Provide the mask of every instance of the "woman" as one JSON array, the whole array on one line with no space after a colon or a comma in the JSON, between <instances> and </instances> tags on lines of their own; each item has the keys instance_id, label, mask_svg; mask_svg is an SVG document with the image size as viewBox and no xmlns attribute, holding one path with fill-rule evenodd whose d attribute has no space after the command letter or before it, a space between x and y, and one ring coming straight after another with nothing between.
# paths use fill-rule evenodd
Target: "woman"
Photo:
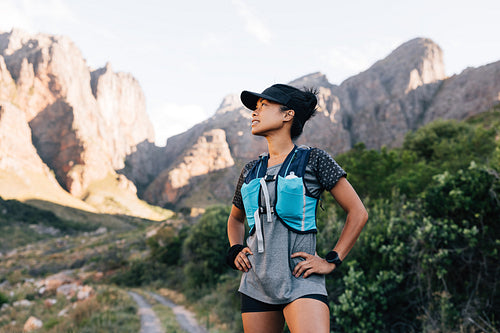
<instances>
[{"instance_id":1,"label":"woman","mask_svg":"<svg viewBox=\"0 0 500 333\"><path fill-rule=\"evenodd\" d=\"M305 122L315 113L317 101L315 93L311 91L303 91L287 85L277 84L264 90L261 94L243 90L241 97L243 104L252 111L252 134L265 137L268 144L268 154L261 155L259 159L248 163L241 172L227 226L230 245L227 261L230 266L243 272L239 290L242 297L242 316L245 333L282 332L285 320L291 332L329 332L330 317L325 284L325 275L329 274L340 265L353 246L368 218L367 212L357 194L346 179L346 174L327 153L320 149L294 145L293 141L301 134ZM337 243L324 259L316 255L316 207L322 190L328 190L347 213L346 223ZM245 228L244 223L245 217L250 227L250 234L244 247Z\"/></svg>"}]
</instances>

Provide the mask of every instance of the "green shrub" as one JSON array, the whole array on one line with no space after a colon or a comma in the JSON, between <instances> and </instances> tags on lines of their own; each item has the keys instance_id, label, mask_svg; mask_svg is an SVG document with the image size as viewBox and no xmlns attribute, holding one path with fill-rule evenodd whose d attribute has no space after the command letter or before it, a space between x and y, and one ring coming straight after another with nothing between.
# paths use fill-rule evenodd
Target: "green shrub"
<instances>
[{"instance_id":1,"label":"green shrub","mask_svg":"<svg viewBox=\"0 0 500 333\"><path fill-rule=\"evenodd\" d=\"M133 260L125 267L114 274L110 281L119 285L133 287L138 287L150 284L154 282L165 278L165 273L168 269L167 266L161 263L148 260Z\"/></svg>"},{"instance_id":2,"label":"green shrub","mask_svg":"<svg viewBox=\"0 0 500 333\"><path fill-rule=\"evenodd\" d=\"M168 226L161 229L152 237L148 238L147 243L150 249L150 257L152 260L160 262L170 266L178 264L181 258L182 248L182 244L185 237L185 231L179 234L172 226Z\"/></svg>"},{"instance_id":3,"label":"green shrub","mask_svg":"<svg viewBox=\"0 0 500 333\"><path fill-rule=\"evenodd\" d=\"M8 297L2 293L0 291L0 307L4 304L8 303L9 301Z\"/></svg>"},{"instance_id":4,"label":"green shrub","mask_svg":"<svg viewBox=\"0 0 500 333\"><path fill-rule=\"evenodd\" d=\"M230 207L213 207L206 210L199 222L192 227L184 243L183 251L184 269L185 276L184 289L191 295L193 295L202 288L214 286L220 276L229 269L225 262L225 256L229 247L226 228L228 218L230 211Z\"/></svg>"}]
</instances>

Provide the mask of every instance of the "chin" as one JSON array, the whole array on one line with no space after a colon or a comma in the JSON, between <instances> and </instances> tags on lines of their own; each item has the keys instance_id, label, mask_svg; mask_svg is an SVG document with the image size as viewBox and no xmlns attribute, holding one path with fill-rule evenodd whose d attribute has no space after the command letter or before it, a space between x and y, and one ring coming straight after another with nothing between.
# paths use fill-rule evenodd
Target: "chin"
<instances>
[{"instance_id":1,"label":"chin","mask_svg":"<svg viewBox=\"0 0 500 333\"><path fill-rule=\"evenodd\" d=\"M251 134L255 136L265 136L265 133L255 130L252 129Z\"/></svg>"}]
</instances>

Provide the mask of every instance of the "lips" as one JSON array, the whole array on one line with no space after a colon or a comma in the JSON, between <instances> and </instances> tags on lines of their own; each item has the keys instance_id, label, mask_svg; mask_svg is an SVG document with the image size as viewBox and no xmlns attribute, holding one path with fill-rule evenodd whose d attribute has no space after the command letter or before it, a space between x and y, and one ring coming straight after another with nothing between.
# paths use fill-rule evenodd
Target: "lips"
<instances>
[{"instance_id":1,"label":"lips","mask_svg":"<svg viewBox=\"0 0 500 333\"><path fill-rule=\"evenodd\" d=\"M257 120L253 120L251 124L252 126L252 127L258 124L260 122Z\"/></svg>"}]
</instances>

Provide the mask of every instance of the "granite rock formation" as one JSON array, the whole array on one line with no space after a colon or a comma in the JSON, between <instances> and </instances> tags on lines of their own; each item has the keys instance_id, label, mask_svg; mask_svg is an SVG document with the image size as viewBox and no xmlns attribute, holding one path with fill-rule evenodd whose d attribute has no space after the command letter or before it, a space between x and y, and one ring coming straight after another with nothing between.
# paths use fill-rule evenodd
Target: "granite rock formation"
<instances>
[{"instance_id":1,"label":"granite rock formation","mask_svg":"<svg viewBox=\"0 0 500 333\"><path fill-rule=\"evenodd\" d=\"M45 163L43 163L31 141L31 131L26 120L23 112L13 105L7 104L0 104L0 169L6 171L21 173L22 176L27 177L26 173L38 173L50 177L50 170Z\"/></svg>"},{"instance_id":2,"label":"granite rock formation","mask_svg":"<svg viewBox=\"0 0 500 333\"><path fill-rule=\"evenodd\" d=\"M215 171L232 167L234 163L226 138L226 134L224 130L220 129L214 129L203 133L198 137L193 146L185 151L170 168L166 169L153 181L144 194L145 199L160 205L164 205L168 203L174 204L178 202L181 197L191 191L199 191L200 189L196 187L196 182L192 181L197 177L203 176Z\"/></svg>"},{"instance_id":3,"label":"granite rock formation","mask_svg":"<svg viewBox=\"0 0 500 333\"><path fill-rule=\"evenodd\" d=\"M16 29L7 33L0 34L0 170L12 172L19 164L29 173L43 174L48 182L57 183L74 196L103 205L117 192L103 188L113 187L127 193L127 200L119 205L127 206L135 192L153 204L198 207L219 202L229 203L236 180L243 165L266 150L266 140L250 134L251 113L240 104L239 95L227 95L212 117L181 134L169 138L166 147L155 147L153 128L145 110L145 98L138 82L129 74L113 72L110 64L95 70L89 68L77 47L66 37L42 34L30 35ZM297 143L321 147L333 155L350 150L357 142L364 142L368 148L395 147L401 144L406 133L436 119L463 119L486 110L500 101L500 62L466 70L462 73L449 78L445 76L442 52L439 46L429 39L417 38L405 43L369 68L337 85L331 84L323 73L312 73L289 83L298 87L316 87L318 91L318 113L307 124ZM99 188L100 193L88 193L93 188Z\"/></svg>"},{"instance_id":4,"label":"granite rock formation","mask_svg":"<svg viewBox=\"0 0 500 333\"><path fill-rule=\"evenodd\" d=\"M73 197L61 187L55 178L53 173L45 163L41 159L32 143L32 133L26 119L25 113L15 106L8 103L0 103L0 195L10 198L25 199L44 199L49 198L53 202L87 210L94 211L94 208Z\"/></svg>"},{"instance_id":5,"label":"granite rock formation","mask_svg":"<svg viewBox=\"0 0 500 333\"><path fill-rule=\"evenodd\" d=\"M401 145L406 133L438 118L453 119L462 119L484 111L500 102L500 61L478 68L471 68L450 78L445 77L442 49L430 39L416 38L405 43L365 71L344 81L339 85L331 85L324 74L318 73L307 75L289 83L297 87L316 87L318 91L318 112L306 125L303 134L296 143L320 147L334 155L351 149L357 142L363 142L369 148L396 147ZM209 119L195 126L188 131L168 139L165 150L166 162L164 166L168 171L178 167L170 164L181 156L185 150L192 146L201 133L214 128L224 129L227 139L236 166L222 170L222 174L213 181L206 180L206 184L212 188L234 188L239 172L244 162L255 158L266 149L266 141L250 134L250 112L243 107L237 95L230 95L225 97L216 113ZM194 203L185 192L182 199L166 185L161 193L146 199L162 205L166 200L181 205L185 202ZM230 203L230 191L223 191L217 200ZM154 182L157 189L159 180Z\"/></svg>"},{"instance_id":6,"label":"granite rock formation","mask_svg":"<svg viewBox=\"0 0 500 333\"><path fill-rule=\"evenodd\" d=\"M140 143L145 146L153 145L154 137L153 127L146 113L144 95L138 82L129 74L113 72L109 63L103 68L92 71L87 65L78 48L67 37L42 34L30 35L20 30L0 34L0 102L15 104L24 113L32 132L33 142L39 156L55 173L57 179L64 188L76 197L84 197L88 185L93 181L101 179L118 170L125 170L126 157L135 154ZM127 161L130 170L133 166L135 178L152 178L147 173L154 169L143 154L131 161Z\"/></svg>"}]
</instances>

